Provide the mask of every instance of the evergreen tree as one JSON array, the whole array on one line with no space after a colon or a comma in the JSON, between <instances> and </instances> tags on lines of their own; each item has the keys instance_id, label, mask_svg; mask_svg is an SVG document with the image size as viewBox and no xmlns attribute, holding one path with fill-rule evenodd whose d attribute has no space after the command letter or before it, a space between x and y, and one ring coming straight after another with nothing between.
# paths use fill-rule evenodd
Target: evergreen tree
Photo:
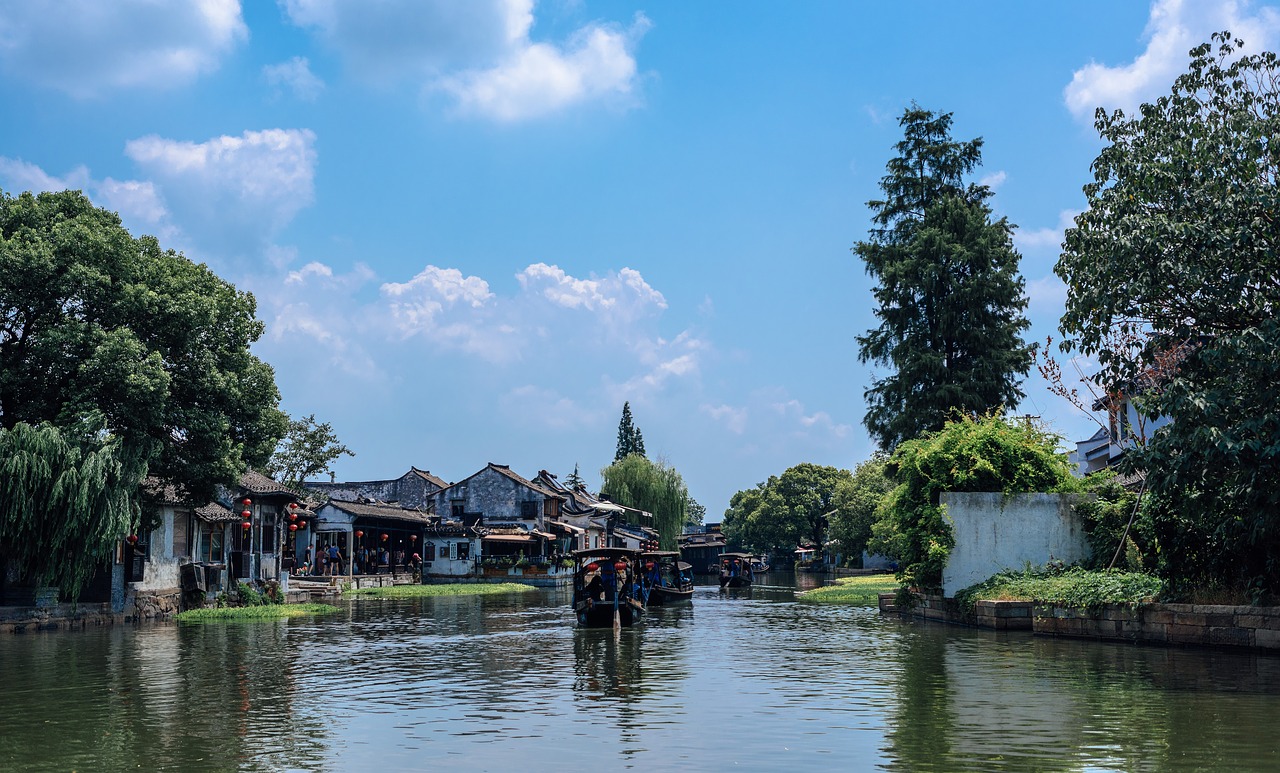
<instances>
[{"instance_id":1,"label":"evergreen tree","mask_svg":"<svg viewBox=\"0 0 1280 773\"><path fill-rule=\"evenodd\" d=\"M864 423L885 450L924 433L941 429L955 411L974 416L1003 406L1012 407L1021 399L1020 378L1029 370L1031 349L1020 337L1026 329L1024 283L1017 270L1019 256L1011 242L1012 226L1004 217L993 221L989 188L962 179L980 164L982 139L960 142L951 139L951 113L936 114L913 104L899 119L905 133L881 183L884 199L869 202L875 226L867 239L852 248L878 283L874 292L880 326L859 337L860 360L889 367L893 372L874 381L865 394L869 406Z\"/></svg>"},{"instance_id":2,"label":"evergreen tree","mask_svg":"<svg viewBox=\"0 0 1280 773\"><path fill-rule=\"evenodd\" d=\"M614 462L620 461L630 454L637 454L645 457L643 438L639 428L634 426L629 401L624 403L622 414L618 428L617 445Z\"/></svg>"},{"instance_id":3,"label":"evergreen tree","mask_svg":"<svg viewBox=\"0 0 1280 773\"><path fill-rule=\"evenodd\" d=\"M571 490L575 490L585 487L585 482L581 477L579 473L579 466L576 462L573 473L566 478L565 483L566 487Z\"/></svg>"}]
</instances>

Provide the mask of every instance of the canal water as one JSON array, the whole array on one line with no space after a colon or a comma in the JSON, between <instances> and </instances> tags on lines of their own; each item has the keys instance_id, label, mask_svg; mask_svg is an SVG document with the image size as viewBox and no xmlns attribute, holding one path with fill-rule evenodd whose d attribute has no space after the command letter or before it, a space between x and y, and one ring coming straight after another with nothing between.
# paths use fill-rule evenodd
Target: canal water
<instances>
[{"instance_id":1,"label":"canal water","mask_svg":"<svg viewBox=\"0 0 1280 773\"><path fill-rule=\"evenodd\" d=\"M1280 658L1047 639L882 618L875 609L808 605L795 602L792 574L766 577L776 585L726 593L699 586L693 606L652 611L643 626L615 632L574 628L565 591L543 590L526 595L409 600L352 599L338 615L273 623L127 626L0 637L0 770L485 771L763 771L892 770L915 771L1280 770Z\"/></svg>"}]
</instances>

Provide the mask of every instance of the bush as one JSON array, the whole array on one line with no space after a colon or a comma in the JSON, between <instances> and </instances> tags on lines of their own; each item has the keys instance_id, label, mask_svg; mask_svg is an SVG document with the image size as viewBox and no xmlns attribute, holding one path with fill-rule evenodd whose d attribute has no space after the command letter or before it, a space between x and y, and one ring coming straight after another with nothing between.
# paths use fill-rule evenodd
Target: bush
<instances>
[{"instance_id":1,"label":"bush","mask_svg":"<svg viewBox=\"0 0 1280 773\"><path fill-rule=\"evenodd\" d=\"M1053 565L1042 568L1002 572L983 582L957 592L954 597L965 607L972 610L978 600L1014 600L1090 609L1107 604L1131 604L1156 600L1163 592L1165 587L1163 581L1152 575L1130 572L1089 570L1079 567L1065 568Z\"/></svg>"}]
</instances>

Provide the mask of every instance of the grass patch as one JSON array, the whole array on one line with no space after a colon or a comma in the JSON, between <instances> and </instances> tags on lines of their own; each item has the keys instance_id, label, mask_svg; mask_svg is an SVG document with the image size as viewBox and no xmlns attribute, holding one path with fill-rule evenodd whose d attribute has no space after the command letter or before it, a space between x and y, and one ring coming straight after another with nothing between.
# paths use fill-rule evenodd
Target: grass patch
<instances>
[{"instance_id":1,"label":"grass patch","mask_svg":"<svg viewBox=\"0 0 1280 773\"><path fill-rule=\"evenodd\" d=\"M1012 600L1084 608L1094 608L1107 604L1129 604L1156 600L1164 590L1164 581L1150 575L1139 573L1072 568L1064 570L1050 570L1038 569L1002 572L983 582L957 592L955 597L967 608L972 609L978 600Z\"/></svg>"},{"instance_id":2,"label":"grass patch","mask_svg":"<svg viewBox=\"0 0 1280 773\"><path fill-rule=\"evenodd\" d=\"M797 595L797 600L810 603L829 604L845 604L861 606L878 606L879 594L896 592L899 585L893 573L839 578L834 584L811 590Z\"/></svg>"},{"instance_id":3,"label":"grass patch","mask_svg":"<svg viewBox=\"0 0 1280 773\"><path fill-rule=\"evenodd\" d=\"M175 621L184 622L241 621L274 620L318 614L326 614L339 611L338 607L317 603L303 604L272 604L252 606L192 609L176 614Z\"/></svg>"},{"instance_id":4,"label":"grass patch","mask_svg":"<svg viewBox=\"0 0 1280 773\"><path fill-rule=\"evenodd\" d=\"M474 583L451 583L453 584L403 585L353 589L347 592L350 595L366 596L384 598L408 598L475 595L494 595L525 592L537 590L535 586L519 583L502 583L496 584Z\"/></svg>"}]
</instances>

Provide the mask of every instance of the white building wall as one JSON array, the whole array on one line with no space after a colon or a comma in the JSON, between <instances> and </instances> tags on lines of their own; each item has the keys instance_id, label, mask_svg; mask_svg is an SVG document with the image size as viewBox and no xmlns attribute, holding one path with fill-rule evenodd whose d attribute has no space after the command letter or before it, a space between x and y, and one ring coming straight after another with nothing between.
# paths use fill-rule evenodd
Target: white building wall
<instances>
[{"instance_id":1,"label":"white building wall","mask_svg":"<svg viewBox=\"0 0 1280 773\"><path fill-rule=\"evenodd\" d=\"M1033 566L1042 566L1054 559L1070 564L1088 559L1090 552L1082 518L1076 514L1073 504L1079 495L1033 493L1008 496L998 493L951 493L942 494L941 501L954 531L955 543L943 573L943 593L948 597L1005 569L1022 569L1029 563Z\"/></svg>"}]
</instances>

